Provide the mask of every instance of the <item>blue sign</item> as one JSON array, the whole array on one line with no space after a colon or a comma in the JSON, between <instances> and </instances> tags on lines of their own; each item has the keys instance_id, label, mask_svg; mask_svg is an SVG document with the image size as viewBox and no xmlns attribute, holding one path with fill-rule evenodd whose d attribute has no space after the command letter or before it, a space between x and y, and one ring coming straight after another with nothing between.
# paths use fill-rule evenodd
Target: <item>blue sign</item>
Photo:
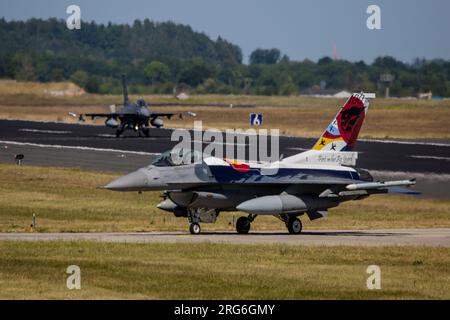
<instances>
[{"instance_id":1,"label":"blue sign","mask_svg":"<svg viewBox=\"0 0 450 320\"><path fill-rule=\"evenodd\" d=\"M257 113L254 113L250 114L250 124L253 126L261 126L263 123L263 114L261 113L255 114Z\"/></svg>"}]
</instances>

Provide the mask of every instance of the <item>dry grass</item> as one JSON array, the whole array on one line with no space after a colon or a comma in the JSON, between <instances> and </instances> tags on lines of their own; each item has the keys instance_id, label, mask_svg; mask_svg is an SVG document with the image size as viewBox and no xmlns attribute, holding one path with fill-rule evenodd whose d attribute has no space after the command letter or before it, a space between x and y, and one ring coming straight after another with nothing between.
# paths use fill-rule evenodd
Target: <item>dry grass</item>
<instances>
[{"instance_id":1,"label":"dry grass","mask_svg":"<svg viewBox=\"0 0 450 320\"><path fill-rule=\"evenodd\" d=\"M262 112L265 118L264 128L278 128L282 134L312 137L319 137L345 100L295 96L287 97L217 95L204 95L192 96L188 101L180 102L169 95L143 95L147 102L194 104L256 104L257 108L232 108L176 106L170 107L152 107L155 112L180 111L192 110L198 114L197 119L203 121L204 127L221 129L230 128L249 128L249 113ZM68 116L68 112L84 113L91 112L109 112L108 105L121 103L122 99L121 95L99 95L85 94L78 96L50 96L47 91L65 90L70 87L71 83L54 83L46 84L0 81L0 118L70 122L78 121ZM433 139L450 139L450 131L447 126L450 121L450 100L436 101L402 100L396 99L377 99L372 102L371 107L360 137L367 138ZM167 122L167 126L192 128L193 119L173 120ZM136 95L131 95L132 101L140 97ZM103 125L103 120L97 122Z\"/></svg>"},{"instance_id":2,"label":"dry grass","mask_svg":"<svg viewBox=\"0 0 450 320\"><path fill-rule=\"evenodd\" d=\"M116 178L119 174L91 172L74 169L66 169L9 165L1 164L0 169L0 232L17 232L30 231L31 218L33 213L37 214L38 231L43 232L145 231L158 230L187 230L188 224L187 219L175 218L172 214L161 211L155 207L161 201L158 191L140 194L134 193L117 193L97 188ZM305 229L356 229L389 228L450 227L450 201L379 195L362 201L343 204L339 207L331 210L328 218L312 222L303 217ZM238 218L243 213L223 213L216 224L203 224L203 230L235 230L232 225L233 217ZM258 217L252 227L256 230L285 230L283 223L272 217Z\"/></svg>"},{"instance_id":3,"label":"dry grass","mask_svg":"<svg viewBox=\"0 0 450 320\"><path fill-rule=\"evenodd\" d=\"M368 248L362 247L309 247L278 245L173 244L122 244L87 242L11 242L1 241L0 248L0 299L110 299L114 298L137 299L354 299L450 299L450 248L387 247ZM66 286L66 267L74 264L81 268L81 290L68 290ZM381 290L370 290L366 289L367 267L374 264L381 267Z\"/></svg>"},{"instance_id":4,"label":"dry grass","mask_svg":"<svg viewBox=\"0 0 450 320\"><path fill-rule=\"evenodd\" d=\"M62 95L64 94L69 95L72 93L77 92L78 94L82 94L85 92L79 87L71 82L50 82L46 83L30 82L20 82L13 80L0 80L0 96L13 96L25 94L25 95L48 96Z\"/></svg>"}]
</instances>

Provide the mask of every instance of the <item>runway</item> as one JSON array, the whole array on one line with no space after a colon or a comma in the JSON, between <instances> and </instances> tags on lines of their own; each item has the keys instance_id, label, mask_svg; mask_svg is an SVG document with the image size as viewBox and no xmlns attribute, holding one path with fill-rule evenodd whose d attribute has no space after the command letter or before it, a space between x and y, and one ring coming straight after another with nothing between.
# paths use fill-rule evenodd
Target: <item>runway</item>
<instances>
[{"instance_id":1,"label":"runway","mask_svg":"<svg viewBox=\"0 0 450 320\"><path fill-rule=\"evenodd\" d=\"M151 129L149 138L137 137L136 133L127 131L125 137L115 138L113 129L102 126L82 124L71 124L8 120L0 120L0 163L14 163L15 154L25 154L24 164L51 166L76 167L92 170L123 172L128 172L149 164L154 160L157 155L172 148L179 141L171 141L172 129ZM357 166L371 170L376 179L405 179L414 178L418 179L417 189L427 196L450 199L450 141L398 141L376 140L360 140L355 148L359 153ZM285 157L310 149L317 139L296 137L282 137L280 139L280 153Z\"/></svg>"},{"instance_id":2,"label":"runway","mask_svg":"<svg viewBox=\"0 0 450 320\"><path fill-rule=\"evenodd\" d=\"M206 232L199 235L191 235L184 232L156 232L134 233L0 233L0 241L90 241L132 243L213 243L254 245L259 244L274 244L328 246L403 246L450 247L450 229L382 229L378 230L334 230L308 231L298 235L289 235L285 231L253 232L247 235L241 235L231 232Z\"/></svg>"}]
</instances>

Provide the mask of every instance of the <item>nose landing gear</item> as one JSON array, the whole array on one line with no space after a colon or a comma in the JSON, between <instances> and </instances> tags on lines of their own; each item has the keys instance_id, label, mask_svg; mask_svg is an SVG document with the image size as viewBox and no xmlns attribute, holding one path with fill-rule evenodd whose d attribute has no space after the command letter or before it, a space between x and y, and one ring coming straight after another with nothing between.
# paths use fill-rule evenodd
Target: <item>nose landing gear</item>
<instances>
[{"instance_id":1,"label":"nose landing gear","mask_svg":"<svg viewBox=\"0 0 450 320\"><path fill-rule=\"evenodd\" d=\"M200 234L201 230L200 224L198 223L215 223L219 214L219 210L217 209L187 209L186 207L186 216L187 216L190 223L189 232L194 235Z\"/></svg>"},{"instance_id":2,"label":"nose landing gear","mask_svg":"<svg viewBox=\"0 0 450 320\"><path fill-rule=\"evenodd\" d=\"M190 233L194 235L200 234L201 230L201 228L199 224L197 223L191 223L189 229Z\"/></svg>"}]
</instances>

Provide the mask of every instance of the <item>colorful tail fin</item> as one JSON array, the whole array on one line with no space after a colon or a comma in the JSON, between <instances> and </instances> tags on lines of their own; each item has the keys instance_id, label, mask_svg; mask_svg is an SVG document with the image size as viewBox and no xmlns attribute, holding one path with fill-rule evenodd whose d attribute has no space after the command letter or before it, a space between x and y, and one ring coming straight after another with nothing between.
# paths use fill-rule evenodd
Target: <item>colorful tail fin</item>
<instances>
[{"instance_id":1,"label":"colorful tail fin","mask_svg":"<svg viewBox=\"0 0 450 320\"><path fill-rule=\"evenodd\" d=\"M369 106L369 99L376 98L374 94L355 93L350 97L324 132L313 148L314 150L331 151L351 151L355 144Z\"/></svg>"}]
</instances>

